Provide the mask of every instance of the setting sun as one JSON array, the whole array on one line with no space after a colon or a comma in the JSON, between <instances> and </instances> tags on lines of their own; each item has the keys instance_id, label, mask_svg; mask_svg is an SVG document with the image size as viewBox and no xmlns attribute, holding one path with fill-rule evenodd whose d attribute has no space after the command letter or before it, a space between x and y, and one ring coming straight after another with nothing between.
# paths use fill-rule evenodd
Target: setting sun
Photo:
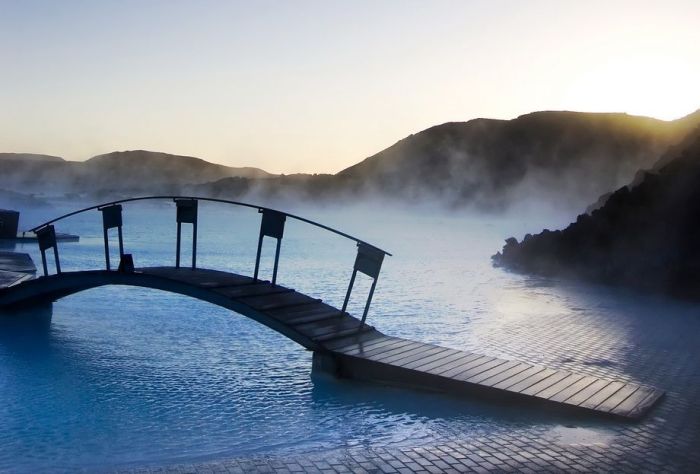
<instances>
[{"instance_id":1,"label":"setting sun","mask_svg":"<svg viewBox=\"0 0 700 474\"><path fill-rule=\"evenodd\" d=\"M696 78L700 77L700 62L691 63L670 55L623 57L591 67L572 82L565 99L565 107L570 110L624 112L637 115L649 116L665 120L673 120L684 116L700 108L700 90L697 86Z\"/></svg>"}]
</instances>

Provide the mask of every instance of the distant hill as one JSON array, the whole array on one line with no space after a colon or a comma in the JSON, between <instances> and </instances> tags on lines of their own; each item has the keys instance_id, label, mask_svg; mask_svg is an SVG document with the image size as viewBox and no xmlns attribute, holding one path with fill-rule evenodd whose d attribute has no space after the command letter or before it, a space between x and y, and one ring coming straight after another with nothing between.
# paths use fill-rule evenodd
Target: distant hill
<instances>
[{"instance_id":1,"label":"distant hill","mask_svg":"<svg viewBox=\"0 0 700 474\"><path fill-rule=\"evenodd\" d=\"M500 208L519 200L535 197L563 202L581 208L603 194L631 181L638 170L652 166L662 153L700 123L700 111L681 119L667 122L650 118L613 113L535 112L510 120L477 119L468 122L448 123L436 126L401 140L394 145L337 174L344 189L351 189L358 193L376 193L402 200L418 200L435 199L453 205L473 204L483 208Z\"/></svg>"},{"instance_id":2,"label":"distant hill","mask_svg":"<svg viewBox=\"0 0 700 474\"><path fill-rule=\"evenodd\" d=\"M637 170L651 168L662 154L700 123L700 111L675 121L665 121L623 114L544 111L527 114L512 120L478 119L439 125L407 137L388 148L334 175L272 175L256 168L232 168L207 162L198 158L143 151L116 152L98 156L84 162L52 161L29 159L4 159L0 188L44 194L67 192L91 194L97 198L129 194L186 192L192 194L257 200L293 198L318 203L344 202L364 199L376 202L431 203L449 207L473 206L484 210L501 210L525 201L540 200L556 204L567 210L581 210L600 196L632 181Z\"/></svg>"},{"instance_id":3,"label":"distant hill","mask_svg":"<svg viewBox=\"0 0 700 474\"><path fill-rule=\"evenodd\" d=\"M513 238L508 240L502 251L493 257L496 263L516 270L548 275L560 275L583 278L618 285L625 285L700 299L700 149L700 127L686 137L682 146L675 147L673 156L665 156L662 164L650 172L643 173L635 184L621 188L610 195L604 205L590 214L583 214L563 231L545 231L534 236L528 235L520 242Z\"/></svg>"},{"instance_id":4,"label":"distant hill","mask_svg":"<svg viewBox=\"0 0 700 474\"><path fill-rule=\"evenodd\" d=\"M63 158L55 156L39 154L25 153L0 153L0 160L19 160L23 161L44 162L61 162L65 161Z\"/></svg>"},{"instance_id":5,"label":"distant hill","mask_svg":"<svg viewBox=\"0 0 700 474\"><path fill-rule=\"evenodd\" d=\"M4 154L3 172L0 176L0 188L24 192L45 194L60 193L161 192L179 192L182 186L213 181L228 177L244 177L254 179L264 179L272 175L260 169L247 167L237 168L211 163L195 157L172 155L164 153L138 150L134 151L115 152L94 157L84 162L65 161L60 158L46 159L35 158L44 155Z\"/></svg>"},{"instance_id":6,"label":"distant hill","mask_svg":"<svg viewBox=\"0 0 700 474\"><path fill-rule=\"evenodd\" d=\"M201 159L188 156L172 155L164 153L136 150L138 151L115 152L96 156L84 162L83 166L89 176L97 181L97 186L107 188L117 182L132 183L140 181L158 186L167 185L181 186L187 184L196 184L213 181L227 177L242 177L259 179L273 176L259 168L245 167L232 167L211 163Z\"/></svg>"}]
</instances>

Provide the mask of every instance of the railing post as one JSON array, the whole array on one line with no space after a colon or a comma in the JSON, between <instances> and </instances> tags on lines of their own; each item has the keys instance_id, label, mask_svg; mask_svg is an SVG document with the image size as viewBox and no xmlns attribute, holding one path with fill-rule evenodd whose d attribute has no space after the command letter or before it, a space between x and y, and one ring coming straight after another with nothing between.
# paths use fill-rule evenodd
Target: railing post
<instances>
[{"instance_id":1,"label":"railing post","mask_svg":"<svg viewBox=\"0 0 700 474\"><path fill-rule=\"evenodd\" d=\"M261 254L263 239L266 236L277 239L274 263L273 267L272 284L275 285L277 276L280 252L281 248L281 241L283 237L286 218L286 214L268 209L258 209L262 216L255 265L254 276L254 280L258 280L259 269Z\"/></svg>"},{"instance_id":2,"label":"railing post","mask_svg":"<svg viewBox=\"0 0 700 474\"><path fill-rule=\"evenodd\" d=\"M353 271L342 308L342 312L345 313L355 281L356 277L358 271L372 278L373 280L364 309L361 321L360 329L364 326L374 293L384 257L385 253L380 250L363 243L358 243L358 251L354 265Z\"/></svg>"},{"instance_id":3,"label":"railing post","mask_svg":"<svg viewBox=\"0 0 700 474\"><path fill-rule=\"evenodd\" d=\"M258 245L257 248L255 265L254 274L254 280L258 280L259 269L259 265L261 256L262 245L263 239L262 228L259 235Z\"/></svg>"},{"instance_id":4,"label":"railing post","mask_svg":"<svg viewBox=\"0 0 700 474\"><path fill-rule=\"evenodd\" d=\"M46 249L53 248L56 269L57 273L61 273L55 230L54 225L48 225L34 231L37 236L37 240L42 258L42 261L44 276L48 276L48 269L46 257Z\"/></svg>"},{"instance_id":5,"label":"railing post","mask_svg":"<svg viewBox=\"0 0 700 474\"><path fill-rule=\"evenodd\" d=\"M197 246L197 219L196 216L193 223L193 227L192 250L192 268L194 269L196 268ZM195 203L197 202L196 200Z\"/></svg>"},{"instance_id":6,"label":"railing post","mask_svg":"<svg viewBox=\"0 0 700 474\"><path fill-rule=\"evenodd\" d=\"M180 268L181 242L181 227L182 223L189 223L193 225L192 249L191 268L196 269L197 237L198 205L197 199L187 198L175 198L174 201L176 203L177 211L176 215L177 227L176 258L176 267Z\"/></svg>"},{"instance_id":7,"label":"railing post","mask_svg":"<svg viewBox=\"0 0 700 474\"><path fill-rule=\"evenodd\" d=\"M275 285L276 283L277 274L278 270L279 259L281 247L281 239L277 239L275 256L273 268L272 285Z\"/></svg>"},{"instance_id":8,"label":"railing post","mask_svg":"<svg viewBox=\"0 0 700 474\"><path fill-rule=\"evenodd\" d=\"M117 204L98 208L98 210L102 212L103 222L103 234L105 251L106 269L111 271L111 265L109 251L109 240L108 233L109 229L116 227L118 231L119 251L120 261L124 254L123 249L122 218L122 206Z\"/></svg>"},{"instance_id":9,"label":"railing post","mask_svg":"<svg viewBox=\"0 0 700 474\"><path fill-rule=\"evenodd\" d=\"M350 281L346 294L342 308L342 312L345 313L348 305L352 289L353 288L357 272L357 270L353 269L352 275Z\"/></svg>"},{"instance_id":10,"label":"railing post","mask_svg":"<svg viewBox=\"0 0 700 474\"><path fill-rule=\"evenodd\" d=\"M177 224L177 228L176 249L176 268L180 268L181 238L181 224L178 220Z\"/></svg>"},{"instance_id":11,"label":"railing post","mask_svg":"<svg viewBox=\"0 0 700 474\"><path fill-rule=\"evenodd\" d=\"M122 226L119 226L118 229L119 250L120 252L120 261L122 256L123 258L124 253L123 238L122 230Z\"/></svg>"}]
</instances>

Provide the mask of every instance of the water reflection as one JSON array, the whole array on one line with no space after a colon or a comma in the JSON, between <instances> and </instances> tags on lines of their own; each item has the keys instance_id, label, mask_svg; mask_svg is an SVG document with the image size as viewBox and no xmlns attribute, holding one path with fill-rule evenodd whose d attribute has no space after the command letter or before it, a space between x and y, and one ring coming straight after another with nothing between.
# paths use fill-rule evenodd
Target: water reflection
<instances>
[{"instance_id":1,"label":"water reflection","mask_svg":"<svg viewBox=\"0 0 700 474\"><path fill-rule=\"evenodd\" d=\"M31 350L41 346L41 341L45 342L49 340L53 313L53 303L47 303L29 308L19 308L12 310L0 311L0 345L6 348L15 350L20 349Z\"/></svg>"}]
</instances>

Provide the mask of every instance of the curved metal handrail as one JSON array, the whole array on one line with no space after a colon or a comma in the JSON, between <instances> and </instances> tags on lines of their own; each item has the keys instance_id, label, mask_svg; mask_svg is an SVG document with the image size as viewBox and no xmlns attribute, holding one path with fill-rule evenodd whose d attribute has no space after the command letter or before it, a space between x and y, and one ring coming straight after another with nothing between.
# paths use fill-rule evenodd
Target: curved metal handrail
<instances>
[{"instance_id":1,"label":"curved metal handrail","mask_svg":"<svg viewBox=\"0 0 700 474\"><path fill-rule=\"evenodd\" d=\"M81 213L106 207L118 204L137 201L166 199L170 200L175 199L192 200L214 202L234 205L256 209L261 212L266 211L276 212L299 221L307 223L323 229L372 248L388 256L392 256L392 254L376 246L344 232L314 221L292 214L267 207L243 202L212 198L193 196L162 195L156 196L148 196L128 198L95 205L71 212L45 222L28 230L28 232L35 232L40 229L56 222Z\"/></svg>"},{"instance_id":2,"label":"curved metal handrail","mask_svg":"<svg viewBox=\"0 0 700 474\"><path fill-rule=\"evenodd\" d=\"M196 269L197 244L197 210L199 201L221 203L257 209L262 215L253 279L258 281L263 239L267 236L277 240L271 282L275 286L279 262L281 243L284 231L284 223L287 217L318 227L356 242L358 248L352 274L341 312L346 311L357 273L362 273L373 279L361 321L363 326L366 319L384 257L392 255L384 250L346 233L303 217L266 207L243 202L212 198L192 196L158 195L128 198L95 205L68 213L43 223L31 229L37 236L37 240L41 254L44 277L49 275L46 254L47 250L52 249L57 273L61 274L61 269L56 235L53 223L87 211L98 210L102 212L105 256L105 264L107 271L111 270L110 248L108 230L116 228L118 232L119 252L120 259L118 272L134 271L133 255L124 253L122 230L122 204L136 201L173 199L177 207L177 232L175 268L180 268L181 244L181 225L184 223L193 225L191 264L192 269Z\"/></svg>"}]
</instances>

